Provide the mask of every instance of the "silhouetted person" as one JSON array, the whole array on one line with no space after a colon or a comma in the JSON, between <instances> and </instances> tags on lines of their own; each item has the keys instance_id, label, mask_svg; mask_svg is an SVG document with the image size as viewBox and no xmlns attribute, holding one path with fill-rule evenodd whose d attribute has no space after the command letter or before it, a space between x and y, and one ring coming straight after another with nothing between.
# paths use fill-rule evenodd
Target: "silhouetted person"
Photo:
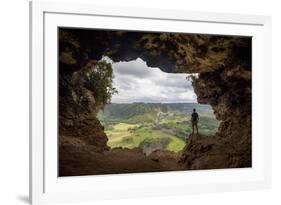
<instances>
[{"instance_id":1,"label":"silhouetted person","mask_svg":"<svg viewBox=\"0 0 281 205\"><path fill-rule=\"evenodd\" d=\"M199 116L197 112L196 113L196 109L193 109L193 112L191 116L192 130L192 134L194 134L194 127L196 127L196 132L198 135L198 124Z\"/></svg>"}]
</instances>

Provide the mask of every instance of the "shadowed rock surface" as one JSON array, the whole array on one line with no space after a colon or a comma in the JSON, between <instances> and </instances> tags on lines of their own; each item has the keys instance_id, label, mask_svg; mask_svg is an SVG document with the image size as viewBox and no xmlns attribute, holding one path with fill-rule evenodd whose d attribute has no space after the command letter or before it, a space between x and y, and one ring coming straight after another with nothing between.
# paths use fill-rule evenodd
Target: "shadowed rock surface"
<instances>
[{"instance_id":1,"label":"shadowed rock surface","mask_svg":"<svg viewBox=\"0 0 281 205\"><path fill-rule=\"evenodd\" d=\"M68 29L60 29L59 37L59 162L60 176L136 172L173 170L192 169L251 167L251 62L251 38L223 36L158 33L124 32L115 32L92 30ZM152 152L149 156L145 156L140 149L110 149L107 145L107 139L102 126L96 117L97 111L94 94L87 86L87 74L103 56L108 56L114 61L129 61L141 57L150 67L158 67L165 72L178 73L199 73L199 77L193 80L193 86L199 102L209 104L213 107L216 118L222 122L215 136L189 136L189 142L180 155L160 150Z\"/></svg>"},{"instance_id":2,"label":"shadowed rock surface","mask_svg":"<svg viewBox=\"0 0 281 205\"><path fill-rule=\"evenodd\" d=\"M59 153L60 157L59 176L71 176L86 175L103 174L124 173L153 172L183 170L184 166L177 163L177 160L179 156L173 152L163 151L155 151L147 157L140 148L129 149L125 148L115 148L101 152L97 148L96 146L88 144L76 137L76 138L61 136L60 135L61 141Z\"/></svg>"}]
</instances>

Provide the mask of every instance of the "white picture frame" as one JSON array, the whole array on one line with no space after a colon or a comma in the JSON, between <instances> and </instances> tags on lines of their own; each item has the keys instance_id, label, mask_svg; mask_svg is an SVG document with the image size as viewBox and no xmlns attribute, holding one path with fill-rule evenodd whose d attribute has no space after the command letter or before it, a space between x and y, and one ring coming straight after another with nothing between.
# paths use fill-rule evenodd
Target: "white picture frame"
<instances>
[{"instance_id":1,"label":"white picture frame","mask_svg":"<svg viewBox=\"0 0 281 205\"><path fill-rule=\"evenodd\" d=\"M271 18L264 16L194 12L179 10L167 10L147 8L135 8L111 7L89 4L40 1L30 2L30 134L30 203L39 204L54 202L67 202L134 197L157 196L226 191L235 191L266 188L271 187ZM244 169L208 170L137 174L131 174L100 176L70 177L63 178L57 177L57 123L53 121L57 116L57 83L57 41L56 30L58 26L94 28L93 27L118 29L171 31L197 33L240 35L251 35L256 39L253 43L253 104L253 153L253 167ZM189 24L188 29L179 26ZM53 68L46 70L46 66Z\"/></svg>"}]
</instances>

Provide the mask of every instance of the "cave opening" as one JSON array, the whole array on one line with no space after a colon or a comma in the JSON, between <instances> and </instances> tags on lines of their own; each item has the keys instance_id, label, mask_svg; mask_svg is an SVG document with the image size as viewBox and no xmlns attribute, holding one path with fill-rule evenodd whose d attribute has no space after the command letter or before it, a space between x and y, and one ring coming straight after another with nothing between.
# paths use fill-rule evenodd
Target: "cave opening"
<instances>
[{"instance_id":1,"label":"cave opening","mask_svg":"<svg viewBox=\"0 0 281 205\"><path fill-rule=\"evenodd\" d=\"M138 57L135 60L114 62L109 57L105 56L100 61L104 61L112 66L113 74L112 85L116 92L112 96L110 101L98 112L97 117L103 126L108 139L107 144L110 148L139 148L147 155L157 150L166 150L174 152L178 152L182 150L188 142L188 138L192 133L192 129L191 116L194 108L199 115L198 130L199 128L199 135L209 137L214 135L218 129L219 123L214 114L212 107L207 104L199 104L192 83L193 79L198 77L199 74L175 73L164 72L159 67L149 67L145 61Z\"/></svg>"}]
</instances>

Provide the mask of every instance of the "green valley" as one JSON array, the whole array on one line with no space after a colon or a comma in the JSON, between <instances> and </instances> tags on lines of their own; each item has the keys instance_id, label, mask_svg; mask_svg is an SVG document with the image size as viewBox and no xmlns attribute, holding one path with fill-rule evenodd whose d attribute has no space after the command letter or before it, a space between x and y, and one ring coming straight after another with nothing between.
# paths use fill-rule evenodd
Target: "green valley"
<instances>
[{"instance_id":1,"label":"green valley","mask_svg":"<svg viewBox=\"0 0 281 205\"><path fill-rule=\"evenodd\" d=\"M108 146L112 147L121 147L132 148L137 147L142 148L145 153L149 154L155 150L160 149L164 149L176 152L180 151L185 145L188 140L186 138L192 131L190 120L192 109L195 108L200 116L199 123L199 133L205 135L213 135L217 130L219 123L214 116L212 108L208 105L203 105L195 103L132 103L130 104L108 104L98 113L98 117L105 129L105 131L108 137Z\"/></svg>"}]
</instances>

